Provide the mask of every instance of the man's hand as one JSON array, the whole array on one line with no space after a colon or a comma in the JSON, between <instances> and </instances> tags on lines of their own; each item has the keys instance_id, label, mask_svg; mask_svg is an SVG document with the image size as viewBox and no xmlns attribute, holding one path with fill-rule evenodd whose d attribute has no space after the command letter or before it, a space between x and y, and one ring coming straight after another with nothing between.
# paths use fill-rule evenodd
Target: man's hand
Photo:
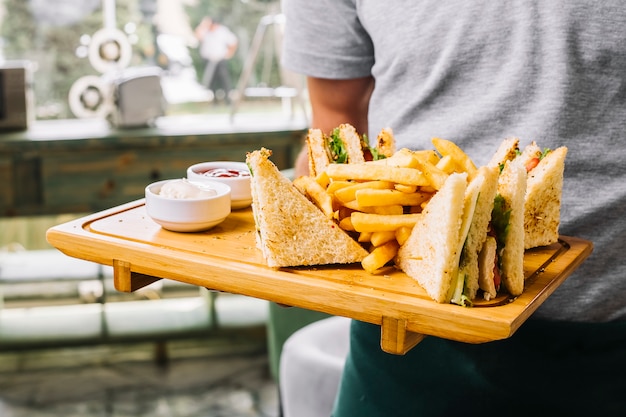
<instances>
[{"instance_id":1,"label":"man's hand","mask_svg":"<svg viewBox=\"0 0 626 417\"><path fill-rule=\"evenodd\" d=\"M368 110L371 93L374 86L374 81L372 77L343 80L337 80L308 77L307 82L312 111L312 122L311 127L322 130L325 134L329 134L336 127L344 123L348 123L355 127L357 131L367 134L368 128ZM296 158L294 173L295 177L309 174L308 157L306 143Z\"/></svg>"}]
</instances>

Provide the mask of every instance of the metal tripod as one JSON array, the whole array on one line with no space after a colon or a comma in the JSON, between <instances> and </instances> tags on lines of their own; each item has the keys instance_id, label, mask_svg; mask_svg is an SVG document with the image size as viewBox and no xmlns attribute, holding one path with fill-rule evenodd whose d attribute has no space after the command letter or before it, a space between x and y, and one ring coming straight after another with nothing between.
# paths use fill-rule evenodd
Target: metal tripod
<instances>
[{"instance_id":1,"label":"metal tripod","mask_svg":"<svg viewBox=\"0 0 626 417\"><path fill-rule=\"evenodd\" d=\"M280 56L282 45L283 30L285 19L283 14L270 14L262 17L257 27L250 49L248 53L237 85L236 94L232 101L231 108L231 119L236 115L243 97L274 97L282 99L283 107L288 107L292 118L294 114L293 107L295 101L307 119L307 109L302 95L303 85L303 79L288 72L280 66ZM268 81L274 57L279 64L280 86L271 88L268 83L261 87L248 87L248 83L257 63L260 50L264 43L269 28L273 29L273 37L274 43L269 51L264 56L263 79Z\"/></svg>"}]
</instances>

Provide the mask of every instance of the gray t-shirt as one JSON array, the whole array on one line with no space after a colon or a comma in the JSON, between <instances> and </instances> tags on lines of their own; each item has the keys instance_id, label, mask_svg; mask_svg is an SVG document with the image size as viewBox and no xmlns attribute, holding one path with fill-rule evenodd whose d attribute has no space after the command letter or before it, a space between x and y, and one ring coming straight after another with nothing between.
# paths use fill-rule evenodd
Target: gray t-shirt
<instances>
[{"instance_id":1,"label":"gray t-shirt","mask_svg":"<svg viewBox=\"0 0 626 417\"><path fill-rule=\"evenodd\" d=\"M399 147L432 150L431 138L436 136L456 141L479 166L486 163L502 140L510 135L519 137L523 146L534 139L542 147L568 146L560 234L593 240L594 252L536 313L535 317L574 321L626 320L626 257L621 254L626 242L626 47L626 8L621 0L593 1L480 1L401 0L388 2L377 0L282 0L286 18L283 65L293 71L315 77L341 79L374 75L375 83L369 114L369 135L375 135L384 127L392 127Z\"/></svg>"}]
</instances>

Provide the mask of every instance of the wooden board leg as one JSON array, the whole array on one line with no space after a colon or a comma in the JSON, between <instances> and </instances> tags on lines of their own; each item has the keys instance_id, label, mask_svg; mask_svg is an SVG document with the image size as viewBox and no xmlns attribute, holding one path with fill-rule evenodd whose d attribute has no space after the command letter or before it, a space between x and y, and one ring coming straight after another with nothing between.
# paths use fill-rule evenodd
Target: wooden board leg
<instances>
[{"instance_id":1,"label":"wooden board leg","mask_svg":"<svg viewBox=\"0 0 626 417\"><path fill-rule=\"evenodd\" d=\"M113 260L114 282L115 289L121 292L133 292L161 279L157 277L131 272L131 266L128 261Z\"/></svg>"},{"instance_id":2,"label":"wooden board leg","mask_svg":"<svg viewBox=\"0 0 626 417\"><path fill-rule=\"evenodd\" d=\"M382 317L381 334L381 346L382 350L390 354L403 355L409 351L426 337L426 335L412 332L406 330L406 320L387 317Z\"/></svg>"}]
</instances>

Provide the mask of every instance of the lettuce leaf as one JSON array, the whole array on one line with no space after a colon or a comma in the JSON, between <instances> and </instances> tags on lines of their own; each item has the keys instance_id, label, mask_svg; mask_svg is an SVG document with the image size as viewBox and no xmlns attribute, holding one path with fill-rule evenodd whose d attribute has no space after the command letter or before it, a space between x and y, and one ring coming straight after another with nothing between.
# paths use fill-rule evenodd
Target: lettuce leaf
<instances>
[{"instance_id":1,"label":"lettuce leaf","mask_svg":"<svg viewBox=\"0 0 626 417\"><path fill-rule=\"evenodd\" d=\"M364 134L361 138L361 145L366 160L371 160L375 161L383 159L386 159L386 156L380 153L377 148L370 146L368 136ZM368 152L371 159L367 157Z\"/></svg>"},{"instance_id":2,"label":"lettuce leaf","mask_svg":"<svg viewBox=\"0 0 626 417\"><path fill-rule=\"evenodd\" d=\"M498 268L501 268L501 254L505 244L506 238L509 232L511 209L506 210L504 198L499 194L497 194L494 200L494 205L492 211L491 226L495 235L497 244L498 262Z\"/></svg>"},{"instance_id":3,"label":"lettuce leaf","mask_svg":"<svg viewBox=\"0 0 626 417\"><path fill-rule=\"evenodd\" d=\"M340 138L339 132L339 128L335 128L332 132L330 136L328 145L330 153L330 159L332 163L347 163L348 155L342 140Z\"/></svg>"},{"instance_id":4,"label":"lettuce leaf","mask_svg":"<svg viewBox=\"0 0 626 417\"><path fill-rule=\"evenodd\" d=\"M505 201L503 197L499 194L497 194L494 200L494 205L492 211L492 226L496 235L496 239L499 245L503 244L509 231L510 218L511 210L509 209L507 210L505 206Z\"/></svg>"}]
</instances>

